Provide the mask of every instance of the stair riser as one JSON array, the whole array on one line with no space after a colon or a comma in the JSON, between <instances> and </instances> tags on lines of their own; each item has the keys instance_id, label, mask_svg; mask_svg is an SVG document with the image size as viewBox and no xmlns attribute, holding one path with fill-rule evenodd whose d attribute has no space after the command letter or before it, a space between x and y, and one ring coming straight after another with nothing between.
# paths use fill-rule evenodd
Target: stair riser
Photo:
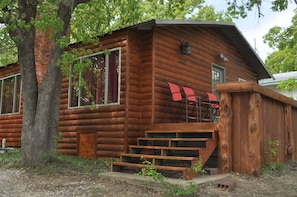
<instances>
[{"instance_id":1,"label":"stair riser","mask_svg":"<svg viewBox=\"0 0 297 197\"><path fill-rule=\"evenodd\" d=\"M122 156L121 159L122 162L132 163L141 164L145 164L145 162L149 162L154 165L170 166L175 167L185 167L190 168L192 165L193 161L187 160L171 160L165 159L147 158L142 158L141 156L137 157Z\"/></svg>"}]
</instances>

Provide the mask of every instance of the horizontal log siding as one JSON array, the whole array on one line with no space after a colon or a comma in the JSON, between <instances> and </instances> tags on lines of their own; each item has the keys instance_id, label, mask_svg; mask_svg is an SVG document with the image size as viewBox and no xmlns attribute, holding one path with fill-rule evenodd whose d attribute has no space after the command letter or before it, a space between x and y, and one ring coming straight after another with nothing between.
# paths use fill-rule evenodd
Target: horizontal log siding
<instances>
[{"instance_id":1,"label":"horizontal log siding","mask_svg":"<svg viewBox=\"0 0 297 197\"><path fill-rule=\"evenodd\" d=\"M21 132L22 128L23 108L23 104L21 101L20 112L21 113L15 114L10 114L0 115L0 143L2 147L2 139L5 138L6 140L6 146L13 147L20 147L21 145ZM20 73L20 69L19 65L17 65L13 64L6 67L0 67L0 78L2 78L6 77Z\"/></svg>"},{"instance_id":2,"label":"horizontal log siding","mask_svg":"<svg viewBox=\"0 0 297 197\"><path fill-rule=\"evenodd\" d=\"M142 57L141 48L142 47L141 40L141 34L136 30L130 30L128 33L128 53L129 55L127 61L127 83L126 94L127 102L126 111L127 111L125 120L127 126L125 132L126 136L125 143L125 150L128 151L128 145L132 144L136 144L136 138L142 136L140 129L140 118L141 120L140 104L141 70Z\"/></svg>"},{"instance_id":3,"label":"horizontal log siding","mask_svg":"<svg viewBox=\"0 0 297 197\"><path fill-rule=\"evenodd\" d=\"M77 155L78 141L78 133L91 132L95 132L97 137L96 153L96 157L118 157L120 153L125 150L125 112L126 80L127 51L126 32L116 32L112 35L100 39L99 45L73 46L77 48L84 47L88 49L93 49L95 53L97 49L101 51L105 49L110 49L118 47L121 47L121 70L120 93L120 105L104 106L100 106L93 109L87 108L80 108L68 109L68 80L64 76L62 83L62 89L60 111L60 133L62 138L59 142L59 152L67 154Z\"/></svg>"},{"instance_id":4,"label":"horizontal log siding","mask_svg":"<svg viewBox=\"0 0 297 197\"><path fill-rule=\"evenodd\" d=\"M167 101L170 94L166 81L170 81L183 86L187 86L193 88L196 94L201 96L205 96L205 92L212 90L212 82L211 65L215 64L225 68L226 72L226 82L237 81L239 77L246 80L256 82L257 80L256 72L247 62L240 53L222 33L212 28L178 27L156 27L154 34L154 62L155 66L154 73L155 84L154 89L154 123L162 122L164 112ZM192 45L192 55L181 55L180 48L181 43L187 41ZM172 122L176 111L176 105L171 103L164 122ZM216 56L222 52L229 58L229 61L222 61ZM185 120L183 116L182 120Z\"/></svg>"},{"instance_id":5,"label":"horizontal log siding","mask_svg":"<svg viewBox=\"0 0 297 197\"><path fill-rule=\"evenodd\" d=\"M152 63L154 58L153 55L153 35L151 31L143 31L142 34L142 55L141 74L141 80L140 95L141 117L141 131L147 130L151 129L152 123L153 99L152 95L153 93L152 85L153 83L153 67Z\"/></svg>"}]
</instances>

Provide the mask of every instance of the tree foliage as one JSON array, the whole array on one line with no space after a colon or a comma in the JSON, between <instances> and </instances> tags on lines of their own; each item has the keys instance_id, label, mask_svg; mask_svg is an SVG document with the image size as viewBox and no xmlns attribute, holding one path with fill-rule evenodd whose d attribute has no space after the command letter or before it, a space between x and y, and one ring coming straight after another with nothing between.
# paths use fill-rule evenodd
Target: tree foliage
<instances>
[{"instance_id":1,"label":"tree foliage","mask_svg":"<svg viewBox=\"0 0 297 197\"><path fill-rule=\"evenodd\" d=\"M169 1L159 0L142 1L134 0L129 1L107 0L106 1L100 0L93 0L88 3L79 5L75 11L71 22L72 38L74 41L89 40L85 37L92 37L100 35L128 26L153 19L178 19L183 20L187 19L192 20L208 20L231 21L231 17L228 15L221 12L216 13L213 6L204 6L204 0L173 0Z\"/></svg>"},{"instance_id":2,"label":"tree foliage","mask_svg":"<svg viewBox=\"0 0 297 197\"><path fill-rule=\"evenodd\" d=\"M285 28L277 26L273 27L269 31L264 37L264 42L268 44L272 48L276 50L268 56L265 62L267 66L272 73L276 73L293 71L297 71L297 56L296 58L297 50L297 9L295 9L295 14L292 19L292 23L290 27Z\"/></svg>"},{"instance_id":3,"label":"tree foliage","mask_svg":"<svg viewBox=\"0 0 297 197\"><path fill-rule=\"evenodd\" d=\"M270 47L274 49L275 51L268 55L265 62L269 70L273 73L280 73L284 72L297 71L297 55L296 57L297 51L297 9L294 10L295 14L292 19L292 23L289 27L285 28L277 26L273 27L269 31L264 37L264 43L267 43ZM297 88L297 83L296 78L291 78L285 81L281 81L277 88L287 92L291 92Z\"/></svg>"},{"instance_id":4,"label":"tree foliage","mask_svg":"<svg viewBox=\"0 0 297 197\"><path fill-rule=\"evenodd\" d=\"M240 1L236 0L225 0L227 1L228 9L227 9L230 14L234 17L236 18L240 17L244 18L247 17L247 12L252 10L252 9L256 8L258 12L258 16L261 17L263 16L262 11L262 7L263 1L261 0L244 0ZM287 9L289 4L289 1L291 0L272 0L271 3L271 7L270 7L272 11L279 12ZM296 4L297 4L297 0L294 0Z\"/></svg>"},{"instance_id":5,"label":"tree foliage","mask_svg":"<svg viewBox=\"0 0 297 197\"><path fill-rule=\"evenodd\" d=\"M7 33L3 32L4 31L4 27L2 26L0 29L0 66L4 66L9 64L12 63L16 63L17 61L17 49L13 41L9 36Z\"/></svg>"}]
</instances>

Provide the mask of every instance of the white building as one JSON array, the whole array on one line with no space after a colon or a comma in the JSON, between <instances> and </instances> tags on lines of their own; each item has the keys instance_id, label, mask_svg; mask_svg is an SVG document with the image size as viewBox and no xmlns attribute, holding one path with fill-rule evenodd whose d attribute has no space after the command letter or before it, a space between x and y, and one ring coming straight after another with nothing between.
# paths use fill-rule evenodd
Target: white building
<instances>
[{"instance_id":1,"label":"white building","mask_svg":"<svg viewBox=\"0 0 297 197\"><path fill-rule=\"evenodd\" d=\"M295 90L289 92L285 92L280 89L277 88L278 84L282 81L286 81L291 78L293 78L297 79L297 71L293 71L291 72L283 73L273 74L274 80L273 78L267 79L265 79L259 80L259 85L263 86L270 89L287 96L292 98L295 100L297 100L297 89L293 89Z\"/></svg>"}]
</instances>

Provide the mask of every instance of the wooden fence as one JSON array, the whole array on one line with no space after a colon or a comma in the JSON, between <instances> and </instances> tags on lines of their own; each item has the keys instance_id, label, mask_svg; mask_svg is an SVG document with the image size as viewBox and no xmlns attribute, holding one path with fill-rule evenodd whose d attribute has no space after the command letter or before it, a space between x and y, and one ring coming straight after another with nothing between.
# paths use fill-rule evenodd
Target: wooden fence
<instances>
[{"instance_id":1,"label":"wooden fence","mask_svg":"<svg viewBox=\"0 0 297 197\"><path fill-rule=\"evenodd\" d=\"M222 173L234 171L239 173L259 175L263 167L270 162L283 162L289 160L295 161L297 154L297 127L297 102L276 92L260 86L253 82L241 82L237 83L226 83L217 85L216 89L220 94L220 121L218 125L219 141L219 167ZM276 157L271 154L276 151Z\"/></svg>"}]
</instances>

